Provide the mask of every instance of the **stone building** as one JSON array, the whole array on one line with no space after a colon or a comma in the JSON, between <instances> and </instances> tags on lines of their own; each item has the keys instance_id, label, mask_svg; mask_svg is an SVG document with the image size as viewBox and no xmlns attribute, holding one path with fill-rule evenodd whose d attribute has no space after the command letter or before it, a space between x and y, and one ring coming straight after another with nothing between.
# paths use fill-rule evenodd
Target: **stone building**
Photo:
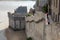
<instances>
[{"instance_id":1,"label":"stone building","mask_svg":"<svg viewBox=\"0 0 60 40\"><path fill-rule=\"evenodd\" d=\"M25 16L27 13L27 7L21 7L23 6L19 7L14 11L16 12L12 13L8 12L9 20L9 27L14 29L17 30L15 29L20 30L21 30L25 28Z\"/></svg>"},{"instance_id":2,"label":"stone building","mask_svg":"<svg viewBox=\"0 0 60 40\"><path fill-rule=\"evenodd\" d=\"M51 5L51 12L53 21L58 22L59 22L59 17L60 13L59 9L60 11L60 0L51 0L50 4L51 3L50 7Z\"/></svg>"},{"instance_id":3,"label":"stone building","mask_svg":"<svg viewBox=\"0 0 60 40\"><path fill-rule=\"evenodd\" d=\"M48 12L50 15L49 16L50 16L50 20L53 20L49 22L54 22L48 25L47 29L49 29L49 30L45 30L48 31L47 35L48 34L48 36L46 36L50 38L50 40L60 40L60 0L48 0L48 8L49 8ZM50 32L49 31L50 30ZM49 34L50 34L50 35ZM48 39L48 38L47 39Z\"/></svg>"}]
</instances>

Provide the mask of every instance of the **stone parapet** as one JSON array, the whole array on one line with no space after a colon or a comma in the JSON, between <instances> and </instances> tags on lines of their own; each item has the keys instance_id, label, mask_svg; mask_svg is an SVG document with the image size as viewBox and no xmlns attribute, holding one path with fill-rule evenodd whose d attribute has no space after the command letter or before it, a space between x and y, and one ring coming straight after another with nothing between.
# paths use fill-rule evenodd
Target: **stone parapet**
<instances>
[{"instance_id":1,"label":"stone parapet","mask_svg":"<svg viewBox=\"0 0 60 40\"><path fill-rule=\"evenodd\" d=\"M32 15L27 17L26 16L26 21L30 21L34 20L34 16Z\"/></svg>"}]
</instances>

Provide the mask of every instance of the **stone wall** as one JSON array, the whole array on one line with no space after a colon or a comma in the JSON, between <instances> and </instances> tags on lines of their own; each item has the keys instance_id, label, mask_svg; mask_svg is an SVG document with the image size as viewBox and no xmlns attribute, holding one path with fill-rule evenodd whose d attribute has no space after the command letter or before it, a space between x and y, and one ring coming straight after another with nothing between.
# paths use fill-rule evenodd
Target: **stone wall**
<instances>
[{"instance_id":1,"label":"stone wall","mask_svg":"<svg viewBox=\"0 0 60 40\"><path fill-rule=\"evenodd\" d=\"M44 14L41 12L35 12L37 13L33 16L26 17L26 31L27 37L32 37L33 39L34 40L60 40L60 24L58 23L52 22L51 20L51 24L45 25L46 24L44 20L40 20L43 18L44 18Z\"/></svg>"},{"instance_id":2,"label":"stone wall","mask_svg":"<svg viewBox=\"0 0 60 40\"><path fill-rule=\"evenodd\" d=\"M33 39L34 40L42 40L43 36L43 33L44 21L40 21L43 17L43 13L41 12L36 12L36 13L33 17L29 16L31 17L26 17L26 31L27 37L32 37ZM28 19L29 19L29 20L28 21ZM38 21L39 21L39 22L38 23Z\"/></svg>"},{"instance_id":3,"label":"stone wall","mask_svg":"<svg viewBox=\"0 0 60 40\"><path fill-rule=\"evenodd\" d=\"M54 22L53 23L46 26L45 29L45 36L46 40L60 40L60 24L58 24Z\"/></svg>"}]
</instances>

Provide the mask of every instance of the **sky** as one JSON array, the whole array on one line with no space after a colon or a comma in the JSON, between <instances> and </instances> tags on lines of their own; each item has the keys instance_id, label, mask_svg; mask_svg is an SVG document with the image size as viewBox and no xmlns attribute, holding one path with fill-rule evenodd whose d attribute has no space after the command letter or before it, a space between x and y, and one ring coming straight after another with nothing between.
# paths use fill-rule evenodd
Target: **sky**
<instances>
[{"instance_id":1,"label":"sky","mask_svg":"<svg viewBox=\"0 0 60 40\"><path fill-rule=\"evenodd\" d=\"M35 1L17 1L19 2L15 1L1 1L0 4L0 11L13 11L20 6L27 6L28 11L30 8L33 8L33 6L35 3Z\"/></svg>"},{"instance_id":2,"label":"sky","mask_svg":"<svg viewBox=\"0 0 60 40\"><path fill-rule=\"evenodd\" d=\"M34 7L33 6L35 3L35 1L31 2L33 1L17 1L19 2L15 1L0 1L0 30L7 28L8 28L9 23L8 16L7 12L9 12L13 13L16 8L20 6L27 6L28 11L29 9Z\"/></svg>"}]
</instances>

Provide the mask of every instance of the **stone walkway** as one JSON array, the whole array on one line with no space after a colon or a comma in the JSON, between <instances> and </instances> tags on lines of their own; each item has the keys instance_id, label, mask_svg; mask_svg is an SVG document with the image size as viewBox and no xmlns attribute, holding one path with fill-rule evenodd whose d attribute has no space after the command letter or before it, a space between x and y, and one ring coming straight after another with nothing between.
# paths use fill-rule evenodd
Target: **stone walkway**
<instances>
[{"instance_id":1,"label":"stone walkway","mask_svg":"<svg viewBox=\"0 0 60 40\"><path fill-rule=\"evenodd\" d=\"M10 29L7 29L6 32L7 40L26 40L26 36L25 31L14 31Z\"/></svg>"},{"instance_id":2,"label":"stone walkway","mask_svg":"<svg viewBox=\"0 0 60 40\"><path fill-rule=\"evenodd\" d=\"M7 40L6 36L5 35L5 30L0 30L0 40Z\"/></svg>"}]
</instances>

